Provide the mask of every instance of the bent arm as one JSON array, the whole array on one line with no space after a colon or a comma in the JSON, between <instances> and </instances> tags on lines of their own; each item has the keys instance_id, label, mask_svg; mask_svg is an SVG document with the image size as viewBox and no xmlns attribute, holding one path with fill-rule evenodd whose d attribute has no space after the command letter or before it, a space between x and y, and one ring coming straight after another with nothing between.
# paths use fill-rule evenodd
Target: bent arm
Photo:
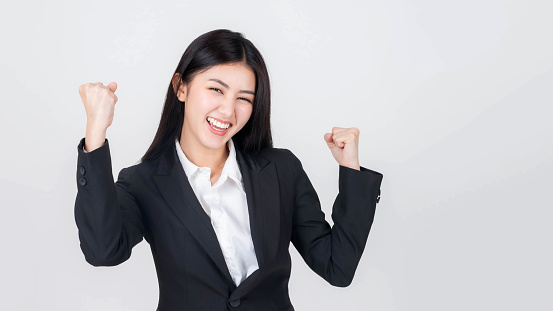
<instances>
[{"instance_id":1,"label":"bent arm","mask_svg":"<svg viewBox=\"0 0 553 311\"><path fill-rule=\"evenodd\" d=\"M332 229L325 219L325 215L321 208L318 196L302 166L298 158L293 156L292 164L295 175L295 199L292 235L291 241L310 268L333 286L345 287L351 284L357 267L365 247L375 214L376 205L379 200L381 182L384 175L361 166L360 171L339 165L339 192L333 204L332 214L333 224Z\"/></svg>"},{"instance_id":2,"label":"bent arm","mask_svg":"<svg viewBox=\"0 0 553 311\"><path fill-rule=\"evenodd\" d=\"M78 146L77 185L78 190L75 202L74 215L79 234L80 246L87 262L94 266L115 266L127 260L131 255L131 249L143 239L144 229L141 211L132 193L132 183L131 176L133 167L125 168L120 171L117 182L113 180L111 159L108 140L106 138L104 145L90 152L85 152L83 148L86 138L82 138Z\"/></svg>"}]
</instances>

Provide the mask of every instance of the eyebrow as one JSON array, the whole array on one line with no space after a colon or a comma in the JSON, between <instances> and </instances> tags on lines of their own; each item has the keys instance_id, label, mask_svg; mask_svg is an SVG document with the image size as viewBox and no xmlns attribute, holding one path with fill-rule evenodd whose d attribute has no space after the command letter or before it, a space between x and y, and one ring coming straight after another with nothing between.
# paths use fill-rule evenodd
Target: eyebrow
<instances>
[{"instance_id":1,"label":"eyebrow","mask_svg":"<svg viewBox=\"0 0 553 311\"><path fill-rule=\"evenodd\" d=\"M209 79L209 81L214 81L219 83L225 87L225 88L229 88L228 84L218 79ZM255 96L255 92L247 90L240 90L239 93L245 93L250 94Z\"/></svg>"}]
</instances>

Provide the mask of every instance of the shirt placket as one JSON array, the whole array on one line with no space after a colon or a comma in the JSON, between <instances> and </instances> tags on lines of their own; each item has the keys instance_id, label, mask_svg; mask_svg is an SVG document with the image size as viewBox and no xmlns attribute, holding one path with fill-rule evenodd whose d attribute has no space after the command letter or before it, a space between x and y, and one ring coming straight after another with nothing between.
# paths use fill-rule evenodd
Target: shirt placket
<instances>
[{"instance_id":1,"label":"shirt placket","mask_svg":"<svg viewBox=\"0 0 553 311\"><path fill-rule=\"evenodd\" d=\"M220 201L220 196L217 188L213 188L212 191L213 198L211 199L213 203L212 211L215 211L213 215L212 223L219 239L222 252L228 268L234 282L236 283L240 278L239 270L236 267L234 258L235 254L230 235L231 228L228 227L227 219L226 214L224 210Z\"/></svg>"}]
</instances>

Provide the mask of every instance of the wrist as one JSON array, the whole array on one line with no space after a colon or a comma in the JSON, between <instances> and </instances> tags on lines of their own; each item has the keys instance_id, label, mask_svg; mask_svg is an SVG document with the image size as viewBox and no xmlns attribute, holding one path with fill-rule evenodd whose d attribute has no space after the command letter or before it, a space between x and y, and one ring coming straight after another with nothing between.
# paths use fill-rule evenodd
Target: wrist
<instances>
[{"instance_id":1,"label":"wrist","mask_svg":"<svg viewBox=\"0 0 553 311\"><path fill-rule=\"evenodd\" d=\"M358 163L353 164L347 163L343 163L345 164L339 164L342 166L350 168L356 170L360 171L360 164Z\"/></svg>"},{"instance_id":2,"label":"wrist","mask_svg":"<svg viewBox=\"0 0 553 311\"><path fill-rule=\"evenodd\" d=\"M88 133L94 134L92 133L105 134L107 131L107 127L96 123L87 121L86 130L87 134Z\"/></svg>"},{"instance_id":3,"label":"wrist","mask_svg":"<svg viewBox=\"0 0 553 311\"><path fill-rule=\"evenodd\" d=\"M106 133L106 129L102 129L101 127L96 127L87 125L84 148L86 152L90 152L104 145L105 141Z\"/></svg>"}]
</instances>

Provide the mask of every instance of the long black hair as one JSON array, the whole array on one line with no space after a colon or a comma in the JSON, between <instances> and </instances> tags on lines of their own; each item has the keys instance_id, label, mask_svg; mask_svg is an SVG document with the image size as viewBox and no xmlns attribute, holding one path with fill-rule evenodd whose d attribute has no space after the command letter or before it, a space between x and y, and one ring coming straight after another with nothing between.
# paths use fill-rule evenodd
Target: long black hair
<instances>
[{"instance_id":1,"label":"long black hair","mask_svg":"<svg viewBox=\"0 0 553 311\"><path fill-rule=\"evenodd\" d=\"M245 63L255 72L256 82L253 110L249 120L242 129L232 137L236 148L245 153L258 153L262 150L273 146L270 123L270 83L267 69L263 57L254 45L240 33L231 31L227 29L216 29L201 35L190 44L185 51L172 77L168 88L160 122L157 132L152 143L140 161L145 162L153 159L160 155L164 149L173 145L176 138L180 139L184 117L184 103L178 99L175 92L181 83L188 84L192 81L195 75L216 65L241 62ZM179 77L176 86L173 78L177 72Z\"/></svg>"}]
</instances>

